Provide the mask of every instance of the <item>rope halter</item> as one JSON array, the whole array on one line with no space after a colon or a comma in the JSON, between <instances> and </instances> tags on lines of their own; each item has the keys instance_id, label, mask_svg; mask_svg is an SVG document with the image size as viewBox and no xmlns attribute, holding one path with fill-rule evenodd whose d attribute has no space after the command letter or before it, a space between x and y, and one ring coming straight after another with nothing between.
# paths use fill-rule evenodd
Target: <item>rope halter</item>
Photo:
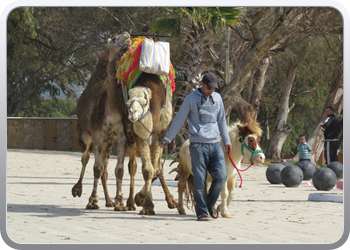
<instances>
[{"instance_id":1,"label":"rope halter","mask_svg":"<svg viewBox=\"0 0 350 250\"><path fill-rule=\"evenodd\" d=\"M128 47L129 46L120 41L121 36L122 37L124 33L120 35L119 36L117 39L111 39L115 41L113 42L117 44L114 45L109 47L112 48L110 49L117 47L121 47L122 52L123 51L127 49Z\"/></svg>"},{"instance_id":2,"label":"rope halter","mask_svg":"<svg viewBox=\"0 0 350 250\"><path fill-rule=\"evenodd\" d=\"M132 106L134 102L138 102L142 108L142 115L141 115L139 119L138 117L138 121L142 120L148 113L150 111L149 107L148 109L145 113L145 108L143 104L136 98L135 99L131 101L130 106L130 107Z\"/></svg>"},{"instance_id":3,"label":"rope halter","mask_svg":"<svg viewBox=\"0 0 350 250\"><path fill-rule=\"evenodd\" d=\"M259 153L263 153L263 150L259 149L255 150L251 149L245 142L243 136L241 135L242 144L241 148L241 152L244 157L244 148L246 148L251 154L250 162L252 163L253 162L253 158L254 154Z\"/></svg>"}]
</instances>

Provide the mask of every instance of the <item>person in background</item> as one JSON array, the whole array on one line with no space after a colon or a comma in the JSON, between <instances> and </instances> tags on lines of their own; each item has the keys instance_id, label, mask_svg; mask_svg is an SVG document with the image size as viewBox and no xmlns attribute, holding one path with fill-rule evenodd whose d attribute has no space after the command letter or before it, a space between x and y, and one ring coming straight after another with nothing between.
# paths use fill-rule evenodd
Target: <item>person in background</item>
<instances>
[{"instance_id":1,"label":"person in background","mask_svg":"<svg viewBox=\"0 0 350 250\"><path fill-rule=\"evenodd\" d=\"M302 161L310 161L310 157L311 147L306 141L306 139L304 135L300 135L299 138L299 143L297 147L297 149L299 153L299 162Z\"/></svg>"},{"instance_id":2,"label":"person in background","mask_svg":"<svg viewBox=\"0 0 350 250\"><path fill-rule=\"evenodd\" d=\"M215 204L226 181L227 177L225 159L220 140L221 136L226 152L230 152L232 148L226 125L226 121L223 103L221 96L214 90L218 87L216 75L212 73L206 73L203 77L200 83L201 87L196 89L194 92L186 96L177 115L174 118L168 132L161 143L162 147L173 140L187 119L189 123L189 131L190 151L194 183L194 198L196 203L195 208L198 221L208 221L208 212L212 218L216 219L220 216L215 208ZM207 195L206 180L208 171L212 177L213 181Z\"/></svg>"},{"instance_id":3,"label":"person in background","mask_svg":"<svg viewBox=\"0 0 350 250\"><path fill-rule=\"evenodd\" d=\"M326 120L320 124L321 128L324 132L325 143L324 144L324 154L327 165L328 164L333 161L338 161L337 150L338 152L339 145L339 141L338 137L341 130L339 119L334 115L335 110L332 106L328 106L325 111L327 116Z\"/></svg>"}]
</instances>

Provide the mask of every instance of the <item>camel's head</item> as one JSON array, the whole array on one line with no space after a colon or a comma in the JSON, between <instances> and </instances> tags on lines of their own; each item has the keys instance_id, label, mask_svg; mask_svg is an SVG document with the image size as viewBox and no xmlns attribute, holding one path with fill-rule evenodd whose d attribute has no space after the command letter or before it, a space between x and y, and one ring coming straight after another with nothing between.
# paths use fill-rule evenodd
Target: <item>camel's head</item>
<instances>
[{"instance_id":1,"label":"camel's head","mask_svg":"<svg viewBox=\"0 0 350 250\"><path fill-rule=\"evenodd\" d=\"M129 92L129 99L126 103L128 111L128 118L131 122L135 122L143 118L149 111L150 106L150 102L152 94L150 89L145 87L134 87L136 88L132 88Z\"/></svg>"},{"instance_id":2,"label":"camel's head","mask_svg":"<svg viewBox=\"0 0 350 250\"><path fill-rule=\"evenodd\" d=\"M241 135L239 139L241 143L241 150L244 157L254 164L260 166L264 163L265 159L265 156L261 148L260 144L262 131L258 123L256 122L252 122L254 123L249 123L244 126L237 125L238 128Z\"/></svg>"},{"instance_id":3,"label":"camel's head","mask_svg":"<svg viewBox=\"0 0 350 250\"><path fill-rule=\"evenodd\" d=\"M132 41L129 33L127 32L123 32L122 34L114 36L113 38L109 38L108 40L108 44L110 48L110 52L109 61L111 62L113 61L114 62L118 61L123 54L128 48L128 46L132 44Z\"/></svg>"}]
</instances>

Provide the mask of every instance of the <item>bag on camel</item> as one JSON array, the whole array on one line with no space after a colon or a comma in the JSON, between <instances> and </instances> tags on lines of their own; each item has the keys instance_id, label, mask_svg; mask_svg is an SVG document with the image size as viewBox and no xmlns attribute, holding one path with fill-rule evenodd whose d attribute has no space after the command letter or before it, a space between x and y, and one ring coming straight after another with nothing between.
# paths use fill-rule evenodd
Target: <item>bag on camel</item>
<instances>
[{"instance_id":1,"label":"bag on camel","mask_svg":"<svg viewBox=\"0 0 350 250\"><path fill-rule=\"evenodd\" d=\"M170 69L170 51L168 42L154 42L152 39L146 38L143 41L141 53L140 58L140 64L139 66L140 70L148 73L168 76Z\"/></svg>"}]
</instances>

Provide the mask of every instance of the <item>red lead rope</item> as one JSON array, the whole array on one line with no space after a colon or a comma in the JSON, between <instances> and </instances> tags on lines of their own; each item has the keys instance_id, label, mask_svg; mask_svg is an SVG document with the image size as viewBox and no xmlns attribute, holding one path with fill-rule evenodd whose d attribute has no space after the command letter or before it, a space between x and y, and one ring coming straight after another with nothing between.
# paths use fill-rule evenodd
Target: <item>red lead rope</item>
<instances>
[{"instance_id":1,"label":"red lead rope","mask_svg":"<svg viewBox=\"0 0 350 250\"><path fill-rule=\"evenodd\" d=\"M229 152L227 152L231 163L237 171L237 172L239 175L241 182L239 188L241 188L243 183L243 181L242 177L240 173L241 172L248 170L253 164L252 161L250 165L250 166L243 170L238 169L232 159L231 154L230 156Z\"/></svg>"}]
</instances>

